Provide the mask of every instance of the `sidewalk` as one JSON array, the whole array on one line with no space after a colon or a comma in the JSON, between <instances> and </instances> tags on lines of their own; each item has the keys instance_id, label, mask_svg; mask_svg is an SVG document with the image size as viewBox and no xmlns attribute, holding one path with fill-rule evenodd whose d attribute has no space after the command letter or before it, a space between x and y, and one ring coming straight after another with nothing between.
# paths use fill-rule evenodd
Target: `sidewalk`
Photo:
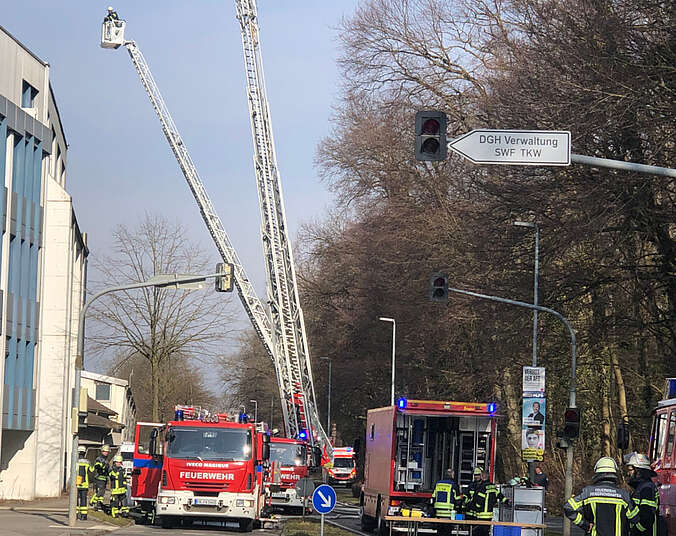
<instances>
[{"instance_id":1,"label":"sidewalk","mask_svg":"<svg viewBox=\"0 0 676 536\"><path fill-rule=\"evenodd\" d=\"M58 498L48 498L31 501L0 501L0 533L4 536L31 536L35 535L46 536L102 536L118 528L91 518L86 521L77 521L76 527L68 528L68 496L63 496Z\"/></svg>"}]
</instances>

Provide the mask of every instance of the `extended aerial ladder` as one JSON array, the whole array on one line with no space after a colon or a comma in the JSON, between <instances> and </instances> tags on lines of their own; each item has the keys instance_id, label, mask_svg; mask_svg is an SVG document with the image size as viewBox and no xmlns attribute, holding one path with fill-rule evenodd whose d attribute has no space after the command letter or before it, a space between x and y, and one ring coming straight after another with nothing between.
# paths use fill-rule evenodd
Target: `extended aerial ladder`
<instances>
[{"instance_id":1,"label":"extended aerial ladder","mask_svg":"<svg viewBox=\"0 0 676 536\"><path fill-rule=\"evenodd\" d=\"M263 70L256 0L234 0L241 30L248 100L254 148L254 166L261 212L261 230L268 280L268 297L271 309L273 336L275 346L276 368L281 371L283 396L288 402L289 412L297 408L299 424L307 430L311 441L314 431L319 442L331 450L330 440L319 422L307 337L300 302L291 245L289 239L282 193L280 173L278 169ZM300 430L286 427L289 437L296 437ZM291 420L287 426L295 425Z\"/></svg>"},{"instance_id":2,"label":"extended aerial ladder","mask_svg":"<svg viewBox=\"0 0 676 536\"><path fill-rule=\"evenodd\" d=\"M124 35L126 24L125 20L106 20L102 25L101 47L116 49L122 46L126 48L141 80L143 86L159 119L166 138L200 210L203 219L223 260L233 265L233 279L243 306L248 315L257 334L274 365L276 374L279 382L283 372L276 366L278 361L275 357L270 322L265 309L245 272L244 268L206 191L195 166L163 99L146 60L135 42L126 40ZM285 423L291 416L287 416L287 402L282 397L282 405Z\"/></svg>"}]
</instances>

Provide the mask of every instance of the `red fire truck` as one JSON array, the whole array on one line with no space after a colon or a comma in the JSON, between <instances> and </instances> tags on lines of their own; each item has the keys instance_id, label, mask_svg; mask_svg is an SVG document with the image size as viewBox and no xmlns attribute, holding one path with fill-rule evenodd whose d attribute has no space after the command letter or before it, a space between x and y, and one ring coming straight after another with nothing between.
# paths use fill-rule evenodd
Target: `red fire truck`
<instances>
[{"instance_id":1,"label":"red fire truck","mask_svg":"<svg viewBox=\"0 0 676 536\"><path fill-rule=\"evenodd\" d=\"M265 502L264 467L269 456L269 436L254 423L230 422L225 414L211 415L197 408L177 406L176 419L165 424L137 423L132 481L132 497L143 511L148 512L166 528L182 523L200 519L238 522L242 531L251 531L255 521L259 520Z\"/></svg>"},{"instance_id":2,"label":"red fire truck","mask_svg":"<svg viewBox=\"0 0 676 536\"><path fill-rule=\"evenodd\" d=\"M676 534L676 450L674 446L676 442L676 378L668 378L664 401L660 401L655 411L650 442L649 456L653 463L653 467L657 474L656 480L659 487L660 499L660 511L667 521L669 534Z\"/></svg>"},{"instance_id":3,"label":"red fire truck","mask_svg":"<svg viewBox=\"0 0 676 536\"><path fill-rule=\"evenodd\" d=\"M365 447L364 487L360 498L362 530L376 529L379 535L386 534L387 528L384 515L397 515L403 505L428 504L437 481L441 480L449 468L454 468L458 482L464 487L471 482L473 469L479 467L489 471L492 479L494 470L496 435L495 404L440 401L408 400L401 397L395 406L368 410Z\"/></svg>"},{"instance_id":4,"label":"red fire truck","mask_svg":"<svg viewBox=\"0 0 676 536\"><path fill-rule=\"evenodd\" d=\"M308 466L309 454L306 442L300 440L272 437L270 441L270 463L272 468L270 480L267 484L270 492L270 505L285 510L290 509L302 511L304 501L296 495L295 486L300 479L308 476Z\"/></svg>"}]
</instances>

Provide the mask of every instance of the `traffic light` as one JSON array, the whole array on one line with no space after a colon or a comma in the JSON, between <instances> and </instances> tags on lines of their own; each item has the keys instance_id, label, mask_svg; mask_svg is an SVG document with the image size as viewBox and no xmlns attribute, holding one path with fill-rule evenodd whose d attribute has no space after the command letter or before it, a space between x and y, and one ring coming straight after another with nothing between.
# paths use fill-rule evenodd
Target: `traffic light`
<instances>
[{"instance_id":1,"label":"traffic light","mask_svg":"<svg viewBox=\"0 0 676 536\"><path fill-rule=\"evenodd\" d=\"M232 278L233 270L233 264L229 263L218 263L216 266L216 273L223 274L215 278L215 290L218 292L231 292L233 289L233 282Z\"/></svg>"},{"instance_id":2,"label":"traffic light","mask_svg":"<svg viewBox=\"0 0 676 536\"><path fill-rule=\"evenodd\" d=\"M415 158L419 161L442 161L446 159L447 155L447 145L446 138L447 118L445 113L441 111L420 111L416 113L415 122Z\"/></svg>"},{"instance_id":3,"label":"traffic light","mask_svg":"<svg viewBox=\"0 0 676 536\"><path fill-rule=\"evenodd\" d=\"M562 435L566 438L571 439L578 438L580 431L580 417L581 417L579 408L567 408L564 415L564 423Z\"/></svg>"},{"instance_id":4,"label":"traffic light","mask_svg":"<svg viewBox=\"0 0 676 536\"><path fill-rule=\"evenodd\" d=\"M448 276L442 273L436 273L431 277L430 282L430 297L431 301L442 302L448 301Z\"/></svg>"}]
</instances>

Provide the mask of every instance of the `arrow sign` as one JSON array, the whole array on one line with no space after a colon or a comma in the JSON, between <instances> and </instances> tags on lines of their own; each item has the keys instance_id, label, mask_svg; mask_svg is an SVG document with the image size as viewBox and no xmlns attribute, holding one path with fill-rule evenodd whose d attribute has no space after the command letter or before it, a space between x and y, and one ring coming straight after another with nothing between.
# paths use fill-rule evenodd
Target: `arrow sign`
<instances>
[{"instance_id":1,"label":"arrow sign","mask_svg":"<svg viewBox=\"0 0 676 536\"><path fill-rule=\"evenodd\" d=\"M546 131L477 129L449 142L448 147L465 158L476 164L534 165L547 166L565 166L570 165L570 141L571 135L569 131Z\"/></svg>"},{"instance_id":2,"label":"arrow sign","mask_svg":"<svg viewBox=\"0 0 676 536\"><path fill-rule=\"evenodd\" d=\"M326 514L332 511L336 504L336 492L330 485L322 484L314 490L312 497L312 503L316 512L320 514Z\"/></svg>"}]
</instances>

